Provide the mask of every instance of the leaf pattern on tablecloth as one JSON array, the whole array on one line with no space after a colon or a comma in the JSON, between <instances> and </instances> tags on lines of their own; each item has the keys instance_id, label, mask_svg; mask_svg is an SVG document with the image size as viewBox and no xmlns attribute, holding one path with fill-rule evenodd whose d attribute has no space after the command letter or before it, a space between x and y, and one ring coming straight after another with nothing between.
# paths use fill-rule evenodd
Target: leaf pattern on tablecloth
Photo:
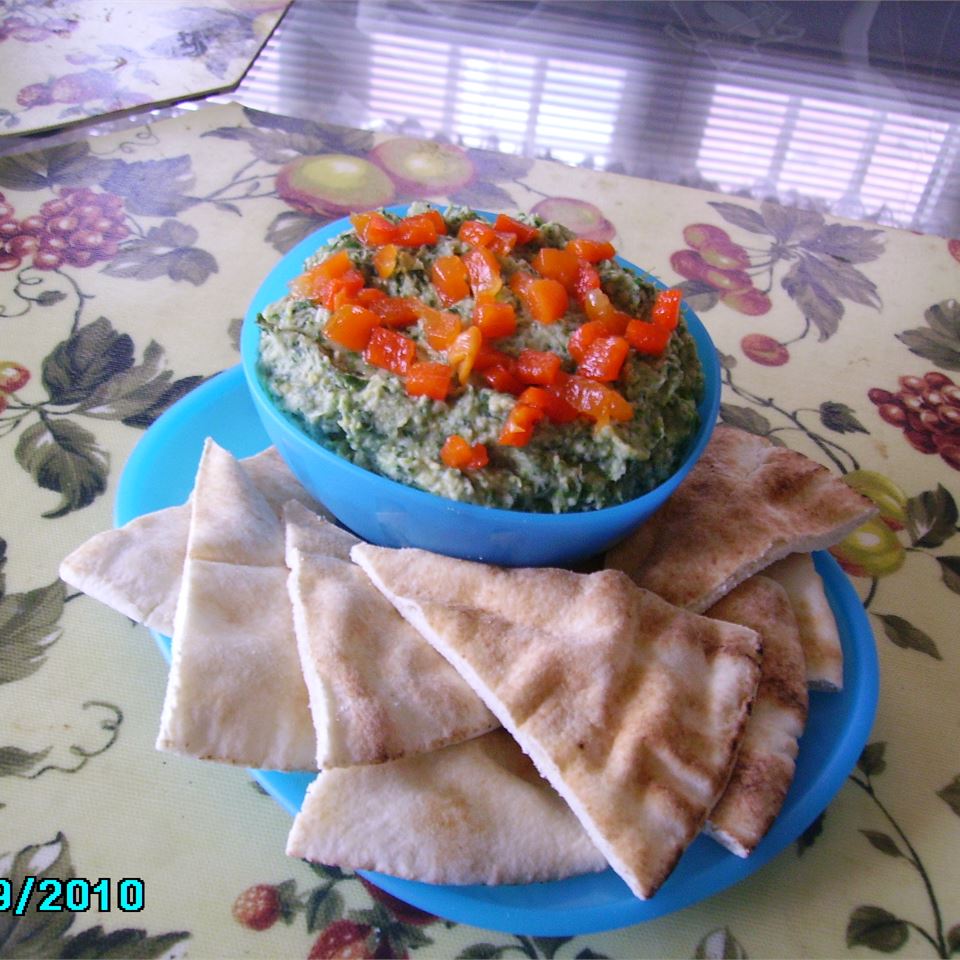
<instances>
[{"instance_id":1,"label":"leaf pattern on tablecloth","mask_svg":"<svg viewBox=\"0 0 960 960\"><path fill-rule=\"evenodd\" d=\"M763 201L757 209L727 201L711 201L709 205L734 229L751 236L739 244L725 228L706 223L689 224L682 232L688 246L671 254L671 267L685 279L678 285L694 309L707 312L719 302L749 317L761 316L770 312L775 281L799 309L804 322L799 334L784 342L762 333L749 333L740 341L744 354L754 362L775 367L789 361L788 344L803 339L813 330L821 342L835 336L846 312L845 301L878 310L882 304L876 284L856 266L878 259L884 251L883 230L827 222L822 214ZM758 238L763 238L763 247L750 246Z\"/></svg>"},{"instance_id":2,"label":"leaf pattern on tablecloth","mask_svg":"<svg viewBox=\"0 0 960 960\"><path fill-rule=\"evenodd\" d=\"M191 936L189 932L181 931L149 935L145 929L127 927L105 930L102 924L89 925L79 932L71 931L79 916L88 921L97 915L96 907L82 913L63 910L63 896L48 902L47 909L41 911L40 906L57 887L39 888L43 880L58 880L65 884L76 877L67 837L59 832L52 840L28 845L16 852L0 853L1 879L8 881L12 905L0 912L0 957L85 957L89 958L122 957L154 958L164 956L177 944ZM37 878L23 910L13 908L29 877ZM112 916L108 910L99 915L105 919ZM93 896L91 903L99 904L98 896ZM60 906L56 909L49 909L55 902ZM109 891L111 905L114 891Z\"/></svg>"},{"instance_id":3,"label":"leaf pattern on tablecloth","mask_svg":"<svg viewBox=\"0 0 960 960\"><path fill-rule=\"evenodd\" d=\"M897 339L903 343L915 354L933 362L940 367L955 371L960 369L960 303L953 298L931 306L925 311L924 318L927 326L910 329L897 334Z\"/></svg>"},{"instance_id":4,"label":"leaf pattern on tablecloth","mask_svg":"<svg viewBox=\"0 0 960 960\"><path fill-rule=\"evenodd\" d=\"M204 379L199 376L173 379L173 372L165 368L164 349L152 340L144 348L141 363L137 363L135 346L130 335L118 333L107 318L101 317L77 328L42 360L41 379L47 398L33 403L21 402L17 393L4 394L6 413L0 413L0 438L18 433L14 454L17 464L30 475L38 486L60 495L59 502L42 514L47 518L55 518L89 505L106 490L111 457L93 433L75 418L119 421L128 426L145 429L167 408Z\"/></svg>"},{"instance_id":5,"label":"leaf pattern on tablecloth","mask_svg":"<svg viewBox=\"0 0 960 960\"><path fill-rule=\"evenodd\" d=\"M867 745L858 760L857 769L850 778L870 799L882 818L884 829L861 828L860 832L874 850L887 857L905 861L915 872L926 894L932 920L925 922L902 918L884 907L871 904L857 906L851 913L847 924L846 939L848 948L865 947L884 953L895 953L908 942L912 933L921 937L933 948L937 957L948 958L956 948L956 933L960 925L955 925L947 930L935 881L898 820L883 801L874 781L887 771L887 742L876 741Z\"/></svg>"},{"instance_id":6,"label":"leaf pattern on tablecloth","mask_svg":"<svg viewBox=\"0 0 960 960\"><path fill-rule=\"evenodd\" d=\"M66 603L74 597L67 597L65 584L58 579L47 585L22 592L7 593L5 589L6 541L0 538L0 687L26 680L44 667L55 644L61 639L63 632L61 621ZM89 760L107 751L116 741L123 718L121 709L112 703L90 700L81 705L82 717L64 725L81 743L74 742L58 750L53 744L39 749L30 749L0 740L0 778L35 779L49 772L74 773L85 767ZM97 724L92 732L84 728L92 722ZM6 805L0 801L0 810Z\"/></svg>"}]
</instances>

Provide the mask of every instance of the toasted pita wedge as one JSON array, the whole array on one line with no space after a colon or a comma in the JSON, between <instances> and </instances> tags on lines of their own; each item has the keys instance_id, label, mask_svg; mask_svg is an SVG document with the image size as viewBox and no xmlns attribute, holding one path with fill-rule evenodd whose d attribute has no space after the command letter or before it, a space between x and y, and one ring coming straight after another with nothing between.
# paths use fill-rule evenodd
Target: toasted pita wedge
<instances>
[{"instance_id":1,"label":"toasted pita wedge","mask_svg":"<svg viewBox=\"0 0 960 960\"><path fill-rule=\"evenodd\" d=\"M874 505L815 461L742 430L718 424L701 458L665 505L631 535L607 552L606 566L625 571L639 585L682 607L701 613L745 579L790 553L824 549L835 544L878 512Z\"/></svg>"},{"instance_id":2,"label":"toasted pita wedge","mask_svg":"<svg viewBox=\"0 0 960 960\"><path fill-rule=\"evenodd\" d=\"M761 636L763 648L759 686L731 778L720 800L709 816L707 832L738 856L747 857L765 835L780 812L794 775L798 744L806 723L808 704L805 668L799 632L786 591L778 584L762 575L756 575L741 584L707 611L708 616L749 627Z\"/></svg>"},{"instance_id":3,"label":"toasted pita wedge","mask_svg":"<svg viewBox=\"0 0 960 960\"><path fill-rule=\"evenodd\" d=\"M840 691L843 685L843 652L837 624L825 593L822 579L816 571L812 557L808 554L792 554L763 570L764 575L776 580L787 592L797 623L805 660L807 684L815 690Z\"/></svg>"},{"instance_id":4,"label":"toasted pita wedge","mask_svg":"<svg viewBox=\"0 0 960 960\"><path fill-rule=\"evenodd\" d=\"M306 687L300 669L283 562L284 529L265 499L229 453L208 440L203 453L191 502L192 510L182 584L174 623L171 666L156 747L164 750L195 757L271 769L313 769L316 746Z\"/></svg>"},{"instance_id":5,"label":"toasted pita wedge","mask_svg":"<svg viewBox=\"0 0 960 960\"><path fill-rule=\"evenodd\" d=\"M317 741L316 765L321 768L373 763L432 750L486 733L500 724L456 671L397 612L357 565L344 558L357 538L294 505L286 509L289 574L288 583L301 666L307 686Z\"/></svg>"},{"instance_id":6,"label":"toasted pita wedge","mask_svg":"<svg viewBox=\"0 0 960 960\"><path fill-rule=\"evenodd\" d=\"M64 581L133 620L167 636L171 636L187 545L191 512L189 503L164 509L136 518L120 528L99 533L77 548L61 562L59 574ZM284 501L295 500L318 512L324 510L297 481L273 447L241 461L242 468L278 514Z\"/></svg>"},{"instance_id":7,"label":"toasted pita wedge","mask_svg":"<svg viewBox=\"0 0 960 960\"><path fill-rule=\"evenodd\" d=\"M360 541L358 537L296 501L290 501L282 507L281 516L285 532L285 563L288 568L293 567L300 554L310 554L335 558L349 562L351 548Z\"/></svg>"},{"instance_id":8,"label":"toasted pita wedge","mask_svg":"<svg viewBox=\"0 0 960 960\"><path fill-rule=\"evenodd\" d=\"M169 636L172 632L177 599L179 595L189 527L190 511L189 504L167 508L136 518L122 527L98 533L68 555L60 564L59 575L62 580L134 621Z\"/></svg>"},{"instance_id":9,"label":"toasted pita wedge","mask_svg":"<svg viewBox=\"0 0 960 960\"><path fill-rule=\"evenodd\" d=\"M597 847L638 897L649 898L662 883L712 810L729 777L759 677L760 641L752 630L690 614L637 587L623 573L607 570L588 575L553 569L500 569L411 549L393 550L360 543L350 554L397 608L460 672L571 808Z\"/></svg>"},{"instance_id":10,"label":"toasted pita wedge","mask_svg":"<svg viewBox=\"0 0 960 960\"><path fill-rule=\"evenodd\" d=\"M376 765L323 771L310 787L289 834L286 851L291 856L345 868L375 870L399 877L443 884L500 884L545 881L606 869L607 863L561 798L540 776L510 736L501 730L435 752Z\"/></svg>"}]
</instances>

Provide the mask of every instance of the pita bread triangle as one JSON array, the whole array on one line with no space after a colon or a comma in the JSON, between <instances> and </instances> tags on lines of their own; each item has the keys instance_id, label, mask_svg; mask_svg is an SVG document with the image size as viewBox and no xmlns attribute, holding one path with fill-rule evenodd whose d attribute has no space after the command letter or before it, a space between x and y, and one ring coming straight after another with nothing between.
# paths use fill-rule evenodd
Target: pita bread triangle
<instances>
[{"instance_id":1,"label":"pita bread triangle","mask_svg":"<svg viewBox=\"0 0 960 960\"><path fill-rule=\"evenodd\" d=\"M737 856L746 857L753 851L779 814L794 776L798 742L806 724L808 704L804 658L798 629L786 591L777 583L762 575L756 575L741 584L708 610L706 615L750 627L762 637L763 651L758 689L730 781L709 818L707 831Z\"/></svg>"},{"instance_id":2,"label":"pita bread triangle","mask_svg":"<svg viewBox=\"0 0 960 960\"><path fill-rule=\"evenodd\" d=\"M287 855L348 868L376 870L395 876L442 884L508 884L551 880L606 869L606 861L563 801L541 776L509 735L500 730L433 752L376 765L324 770L309 788L288 836Z\"/></svg>"},{"instance_id":3,"label":"pita bread triangle","mask_svg":"<svg viewBox=\"0 0 960 960\"><path fill-rule=\"evenodd\" d=\"M195 757L270 769L314 769L315 737L300 665L286 585L283 526L235 459L227 452L208 439L203 452L192 497L186 560L174 624L171 665L156 748Z\"/></svg>"},{"instance_id":4,"label":"pita bread triangle","mask_svg":"<svg viewBox=\"0 0 960 960\"><path fill-rule=\"evenodd\" d=\"M74 550L61 562L59 576L67 583L131 619L167 636L172 636L190 525L191 507L188 503L167 508L136 518L119 528L98 533ZM322 508L298 482L273 447L240 462L242 468L278 515L284 502L296 500L312 510L322 513Z\"/></svg>"},{"instance_id":5,"label":"pita bread triangle","mask_svg":"<svg viewBox=\"0 0 960 960\"><path fill-rule=\"evenodd\" d=\"M192 508L186 555L192 559L251 566L284 567L284 526L268 501L258 490L239 462L227 451L208 438L199 464L192 500Z\"/></svg>"},{"instance_id":6,"label":"pita bread triangle","mask_svg":"<svg viewBox=\"0 0 960 960\"><path fill-rule=\"evenodd\" d=\"M838 542L878 512L875 506L816 461L748 432L721 424L716 427L700 459L664 506L606 555L606 566L624 571L639 585L682 607L701 613L745 579L788 554L824 549Z\"/></svg>"},{"instance_id":7,"label":"pita bread triangle","mask_svg":"<svg viewBox=\"0 0 960 960\"><path fill-rule=\"evenodd\" d=\"M812 689L836 691L843 688L843 652L838 628L821 579L815 568L813 558L808 554L794 553L764 569L763 574L777 581L786 591L797 622L805 662L807 683Z\"/></svg>"},{"instance_id":8,"label":"pita bread triangle","mask_svg":"<svg viewBox=\"0 0 960 960\"><path fill-rule=\"evenodd\" d=\"M435 749L485 733L498 726L498 721L449 663L428 644L373 585L361 569L347 559L356 537L316 516L295 503L285 508L288 562L291 570L288 581L301 668L306 682L317 740L316 764L320 768L374 763Z\"/></svg>"},{"instance_id":9,"label":"pita bread triangle","mask_svg":"<svg viewBox=\"0 0 960 960\"><path fill-rule=\"evenodd\" d=\"M648 898L657 890L701 827L727 782L759 679L759 637L750 629L690 614L638 588L618 570L579 575L565 570L500 569L411 549L393 550L360 543L350 555L421 634L456 667L572 809L600 851L638 897Z\"/></svg>"}]
</instances>

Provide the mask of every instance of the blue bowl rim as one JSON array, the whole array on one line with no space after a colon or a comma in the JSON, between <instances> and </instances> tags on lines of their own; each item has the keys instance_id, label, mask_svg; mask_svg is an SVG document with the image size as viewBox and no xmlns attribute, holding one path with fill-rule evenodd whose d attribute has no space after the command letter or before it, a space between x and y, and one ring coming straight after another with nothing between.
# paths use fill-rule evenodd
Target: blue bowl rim
<instances>
[{"instance_id":1,"label":"blue bowl rim","mask_svg":"<svg viewBox=\"0 0 960 960\"><path fill-rule=\"evenodd\" d=\"M303 239L286 253L261 283L245 314L240 339L243 372L253 399L257 407L325 462L369 482L381 482L411 498L413 506L435 507L439 504L450 510L497 522L574 524L572 518L599 518L611 522L632 518L642 506L670 495L693 467L709 440L719 412L721 388L721 374L717 351L703 322L685 302L682 306L682 314L695 343L704 374L704 393L698 406L701 423L680 466L662 483L641 495L623 503L596 509L556 513L523 511L482 505L456 500L418 489L357 465L330 450L308 435L292 416L280 410L263 385L257 373L259 342L257 318L261 310L285 294L287 283L302 271L304 261L325 243L350 228L349 218L343 217L325 225ZM668 289L668 284L619 255L614 259L659 289ZM402 216L409 210L409 205L392 205L384 209ZM496 214L481 210L473 211L492 222Z\"/></svg>"}]
</instances>

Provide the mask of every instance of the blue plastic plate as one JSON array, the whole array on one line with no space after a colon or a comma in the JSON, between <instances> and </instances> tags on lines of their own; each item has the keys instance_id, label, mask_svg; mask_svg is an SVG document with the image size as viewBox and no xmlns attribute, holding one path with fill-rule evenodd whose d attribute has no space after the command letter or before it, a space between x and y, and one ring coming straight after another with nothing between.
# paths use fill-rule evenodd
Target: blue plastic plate
<instances>
[{"instance_id":1,"label":"blue plastic plate","mask_svg":"<svg viewBox=\"0 0 960 960\"><path fill-rule=\"evenodd\" d=\"M672 875L652 899L640 902L611 870L555 882L509 886L440 886L398 879L375 873L365 873L377 885L413 905L447 919L505 932L547 936L573 935L608 930L639 923L687 907L744 879L793 842L831 801L854 766L869 736L878 699L878 666L873 636L859 597L835 561L822 552L814 557L839 627L845 655L844 690L840 694L812 693L807 729L801 742L795 779L778 820L750 858L741 860L707 837L698 838L685 853ZM134 449L122 473L115 506L115 520L119 526L140 515L184 502L190 493L205 438L209 435L239 458L255 454L268 445L238 365L195 389L158 419ZM254 777L291 815L298 810L313 775L253 770ZM169 659L170 639L154 634L163 654Z\"/></svg>"}]
</instances>

